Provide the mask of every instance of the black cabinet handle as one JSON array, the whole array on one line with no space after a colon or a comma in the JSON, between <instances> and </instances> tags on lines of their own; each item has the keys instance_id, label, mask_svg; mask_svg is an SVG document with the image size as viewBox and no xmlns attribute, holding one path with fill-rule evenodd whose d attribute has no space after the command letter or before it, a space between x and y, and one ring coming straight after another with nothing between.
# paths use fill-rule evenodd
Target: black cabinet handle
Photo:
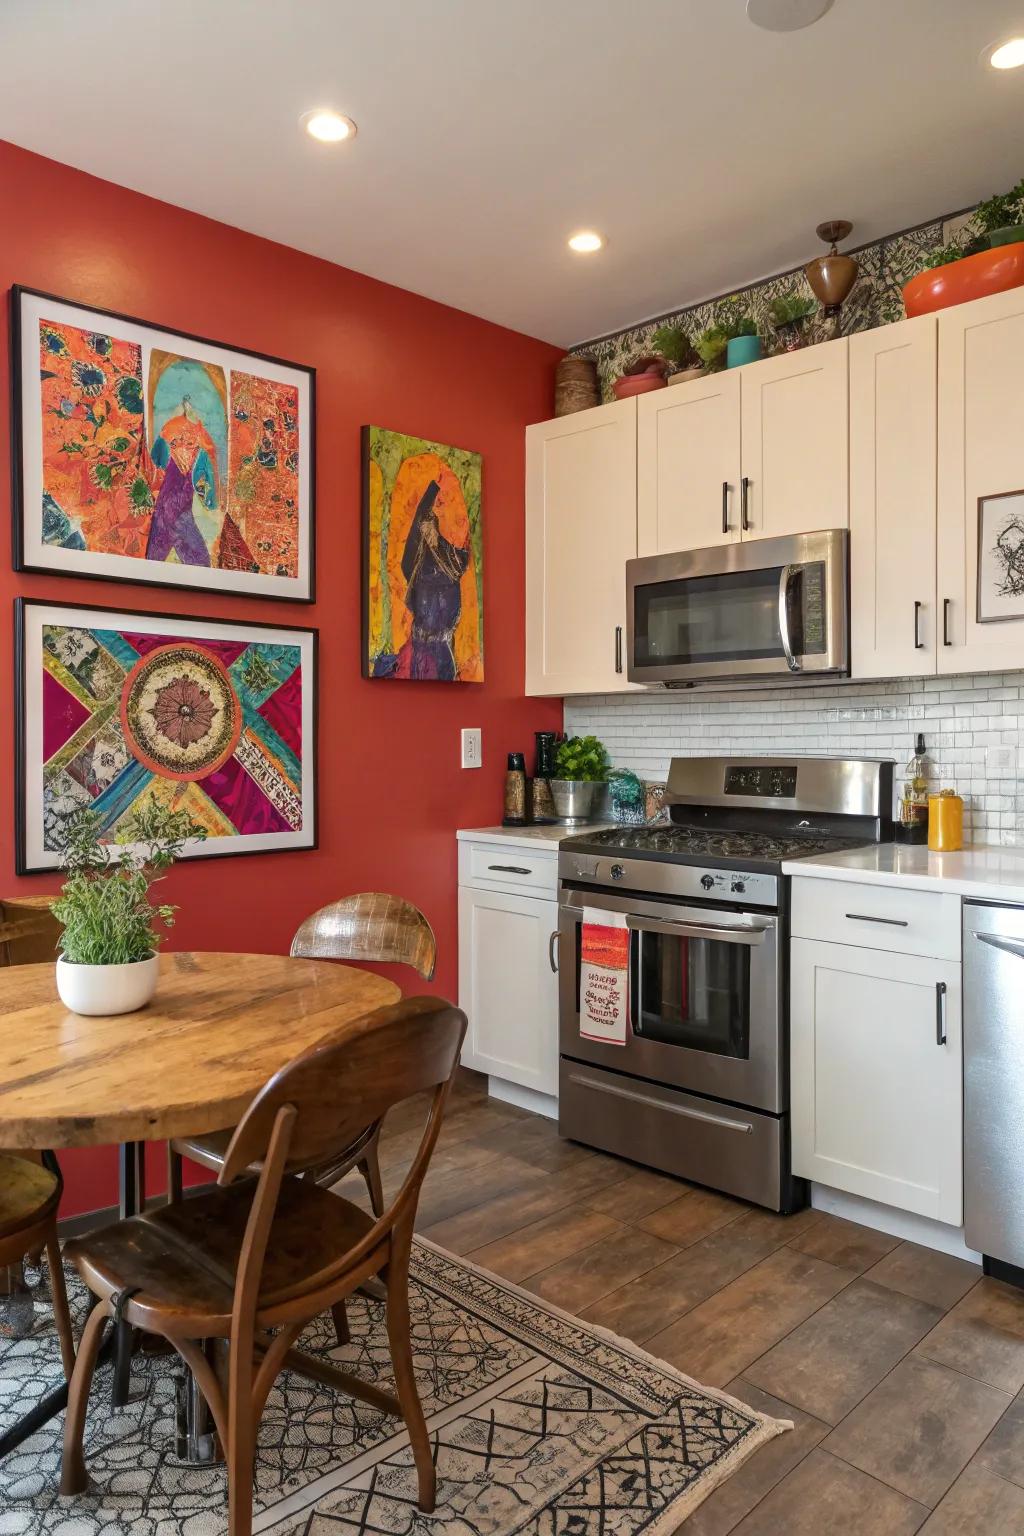
<instances>
[{"instance_id":1,"label":"black cabinet handle","mask_svg":"<svg viewBox=\"0 0 1024 1536\"><path fill-rule=\"evenodd\" d=\"M729 491L730 489L728 481L723 481L722 488L722 533L726 535L729 531Z\"/></svg>"},{"instance_id":2,"label":"black cabinet handle","mask_svg":"<svg viewBox=\"0 0 1024 1536\"><path fill-rule=\"evenodd\" d=\"M620 625L615 628L615 670L616 674L621 674L623 670L622 657L622 647L623 633L622 626Z\"/></svg>"},{"instance_id":3,"label":"black cabinet handle","mask_svg":"<svg viewBox=\"0 0 1024 1536\"><path fill-rule=\"evenodd\" d=\"M528 867L498 864L488 866L489 871L498 872L504 872L527 876L532 873L532 869Z\"/></svg>"},{"instance_id":4,"label":"black cabinet handle","mask_svg":"<svg viewBox=\"0 0 1024 1536\"><path fill-rule=\"evenodd\" d=\"M936 985L936 1044L943 1047L947 1043L946 1012L947 983L939 981Z\"/></svg>"},{"instance_id":5,"label":"black cabinet handle","mask_svg":"<svg viewBox=\"0 0 1024 1536\"><path fill-rule=\"evenodd\" d=\"M877 916L847 912L845 915L848 920L863 921L890 926L905 927L909 926L908 920L900 920Z\"/></svg>"},{"instance_id":6,"label":"black cabinet handle","mask_svg":"<svg viewBox=\"0 0 1024 1536\"><path fill-rule=\"evenodd\" d=\"M557 947L559 936L558 930L554 930L550 935L549 940L549 963L551 971L556 974L558 973L557 952Z\"/></svg>"},{"instance_id":7,"label":"black cabinet handle","mask_svg":"<svg viewBox=\"0 0 1024 1536\"><path fill-rule=\"evenodd\" d=\"M920 619L922 607L922 602L915 599L914 606L914 645L915 649L919 649L924 648L920 635Z\"/></svg>"},{"instance_id":8,"label":"black cabinet handle","mask_svg":"<svg viewBox=\"0 0 1024 1536\"><path fill-rule=\"evenodd\" d=\"M943 600L943 644L946 648L952 645L949 635L949 616L951 601L948 597Z\"/></svg>"},{"instance_id":9,"label":"black cabinet handle","mask_svg":"<svg viewBox=\"0 0 1024 1536\"><path fill-rule=\"evenodd\" d=\"M749 477L743 476L741 483L741 527L743 531L748 531L750 527L748 507L750 481Z\"/></svg>"}]
</instances>

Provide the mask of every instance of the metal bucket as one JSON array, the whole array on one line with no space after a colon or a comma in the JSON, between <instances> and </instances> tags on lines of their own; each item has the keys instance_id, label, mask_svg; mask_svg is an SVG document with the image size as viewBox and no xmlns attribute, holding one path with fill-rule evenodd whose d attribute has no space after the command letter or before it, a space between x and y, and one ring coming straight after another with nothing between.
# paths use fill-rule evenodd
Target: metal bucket
<instances>
[{"instance_id":1,"label":"metal bucket","mask_svg":"<svg viewBox=\"0 0 1024 1536\"><path fill-rule=\"evenodd\" d=\"M552 778L550 784L556 813L560 822L566 825L574 825L588 821L591 816L594 794L598 786L595 782L564 780Z\"/></svg>"}]
</instances>

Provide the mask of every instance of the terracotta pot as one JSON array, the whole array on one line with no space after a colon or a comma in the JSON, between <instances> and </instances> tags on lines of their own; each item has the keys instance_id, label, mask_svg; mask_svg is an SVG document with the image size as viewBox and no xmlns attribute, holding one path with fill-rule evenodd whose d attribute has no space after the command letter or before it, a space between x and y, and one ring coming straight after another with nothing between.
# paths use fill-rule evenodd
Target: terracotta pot
<instances>
[{"instance_id":1,"label":"terracotta pot","mask_svg":"<svg viewBox=\"0 0 1024 1536\"><path fill-rule=\"evenodd\" d=\"M902 287L907 317L925 314L1024 285L1024 240L978 253L949 264L921 272Z\"/></svg>"},{"instance_id":2,"label":"terracotta pot","mask_svg":"<svg viewBox=\"0 0 1024 1536\"><path fill-rule=\"evenodd\" d=\"M624 399L656 389L665 388L666 380L662 373L644 373L635 375L626 375L614 381L612 385L612 391L617 399Z\"/></svg>"}]
</instances>

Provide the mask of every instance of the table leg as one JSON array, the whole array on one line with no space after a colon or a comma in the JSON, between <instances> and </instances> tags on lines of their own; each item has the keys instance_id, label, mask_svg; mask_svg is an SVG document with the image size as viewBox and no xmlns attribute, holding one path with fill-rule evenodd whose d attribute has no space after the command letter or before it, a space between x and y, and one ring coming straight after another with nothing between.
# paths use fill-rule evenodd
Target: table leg
<instances>
[{"instance_id":1,"label":"table leg","mask_svg":"<svg viewBox=\"0 0 1024 1536\"><path fill-rule=\"evenodd\" d=\"M145 1144L140 1142L122 1144L119 1153L119 1213L122 1220L142 1213L145 1203ZM111 1406L116 1409L126 1405L130 1396L130 1376L131 1358L135 1342L133 1329L124 1320L115 1320L114 1327L113 1360L114 1364L111 1387Z\"/></svg>"}]
</instances>

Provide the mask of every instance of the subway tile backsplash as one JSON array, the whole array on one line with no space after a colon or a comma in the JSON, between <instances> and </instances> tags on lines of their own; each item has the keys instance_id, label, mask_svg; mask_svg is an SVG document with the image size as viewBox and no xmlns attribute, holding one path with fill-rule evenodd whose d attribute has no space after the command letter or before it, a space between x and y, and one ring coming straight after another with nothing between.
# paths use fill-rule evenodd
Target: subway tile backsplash
<instances>
[{"instance_id":1,"label":"subway tile backsplash","mask_svg":"<svg viewBox=\"0 0 1024 1536\"><path fill-rule=\"evenodd\" d=\"M565 701L565 730L570 734L595 734L606 743L614 767L629 767L647 778L664 779L672 756L739 755L803 755L883 757L897 761L897 784L918 732L924 733L937 787L954 787L965 799L965 833L973 842L1024 846L1024 790L1019 777L1024 755L1024 672L976 676L950 677L735 692L694 690L570 698Z\"/></svg>"}]
</instances>

